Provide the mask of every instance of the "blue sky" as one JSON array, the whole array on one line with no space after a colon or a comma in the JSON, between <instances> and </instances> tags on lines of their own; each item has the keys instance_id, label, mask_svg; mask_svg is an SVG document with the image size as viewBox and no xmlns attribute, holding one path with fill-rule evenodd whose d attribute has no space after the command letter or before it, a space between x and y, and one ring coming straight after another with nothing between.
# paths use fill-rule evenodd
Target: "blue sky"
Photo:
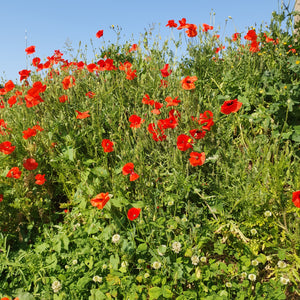
<instances>
[{"instance_id":1,"label":"blue sky","mask_svg":"<svg viewBox=\"0 0 300 300\"><path fill-rule=\"evenodd\" d=\"M156 33L160 32L162 39L170 37L170 30L165 26L170 19L174 19L177 24L179 19L186 18L188 23L199 25L203 23L214 25L215 30L220 28L219 34L229 36L236 31L245 33L248 27L270 22L272 11L280 9L281 0L254 0L250 1L238 0L190 0L186 1L154 0L147 1L141 0L83 0L59 0L43 1L39 0L17 1L2 1L0 22L1 34L0 82L10 79L14 81L19 78L19 71L28 67L29 59L25 52L26 46L36 45L36 53L30 56L30 60L37 55L42 61L53 54L57 49L64 53L66 40L71 42L73 48L77 51L80 40L82 45L88 45L88 55L92 55L91 38L95 48L101 48L103 42L107 43L116 41L116 33L110 28L112 24L121 27L121 36L123 40L131 40L138 42L140 34L154 24ZM99 29L104 29L104 36L99 39L94 35ZM175 38L179 31L174 30Z\"/></svg>"}]
</instances>

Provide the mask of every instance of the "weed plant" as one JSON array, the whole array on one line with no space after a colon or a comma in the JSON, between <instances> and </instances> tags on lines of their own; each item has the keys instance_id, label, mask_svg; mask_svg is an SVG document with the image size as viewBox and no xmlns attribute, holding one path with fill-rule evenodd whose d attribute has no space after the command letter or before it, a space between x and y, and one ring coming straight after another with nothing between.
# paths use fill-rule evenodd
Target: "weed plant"
<instances>
[{"instance_id":1,"label":"weed plant","mask_svg":"<svg viewBox=\"0 0 300 300\"><path fill-rule=\"evenodd\" d=\"M87 62L80 51L69 62L58 49L43 64L40 58L34 57L35 46L26 49L32 63L31 70L20 70L20 85L7 81L0 90L0 289L0 296L23 299L293 299L299 298L300 182L299 154L300 132L300 70L299 47L288 27L283 30L283 20L290 24L290 18L274 12L270 25L261 29L250 28L244 33L235 33L222 42L213 26L189 24L184 18L176 23L169 19L166 30L181 30L180 40L176 41L173 36L162 44L147 31L137 43L113 44L94 50L94 62ZM183 59L178 59L174 54L179 47L187 47ZM100 42L103 31L96 34Z\"/></svg>"}]
</instances>

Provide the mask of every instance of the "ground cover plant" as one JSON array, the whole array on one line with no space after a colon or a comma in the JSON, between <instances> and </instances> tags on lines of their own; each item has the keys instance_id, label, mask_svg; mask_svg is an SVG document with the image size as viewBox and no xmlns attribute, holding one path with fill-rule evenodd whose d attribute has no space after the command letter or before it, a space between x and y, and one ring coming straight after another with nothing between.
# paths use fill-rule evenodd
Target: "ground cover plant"
<instances>
[{"instance_id":1,"label":"ground cover plant","mask_svg":"<svg viewBox=\"0 0 300 300\"><path fill-rule=\"evenodd\" d=\"M298 44L290 30L290 17L284 12L274 13L271 23L265 27L247 29L245 33L233 33L222 42L215 27L206 24L194 25L186 19L166 21L165 30L171 30L171 38L161 44L150 29L137 41L110 45L94 50L95 57L92 62L86 61L82 50L69 61L59 49L44 61L35 55L35 45L25 49L32 62L31 69L20 70L20 86L10 80L3 83L0 94L0 297L27 299L293 299L299 298L300 182L299 157L300 130L299 87L300 62ZM186 49L184 59L178 59L173 51L181 47ZM99 30L96 35L100 42L105 32ZM174 38L175 32L181 32L178 39Z\"/></svg>"}]
</instances>

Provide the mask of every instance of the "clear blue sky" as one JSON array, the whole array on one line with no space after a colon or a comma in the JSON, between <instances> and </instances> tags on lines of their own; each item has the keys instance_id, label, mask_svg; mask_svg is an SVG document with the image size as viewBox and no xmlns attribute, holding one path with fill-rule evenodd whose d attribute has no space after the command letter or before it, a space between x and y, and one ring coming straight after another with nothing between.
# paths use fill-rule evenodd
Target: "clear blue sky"
<instances>
[{"instance_id":1,"label":"clear blue sky","mask_svg":"<svg viewBox=\"0 0 300 300\"><path fill-rule=\"evenodd\" d=\"M250 1L238 0L172 0L105 0L59 0L43 1L39 0L15 1L1 1L0 29L1 27L0 83L10 79L15 82L19 77L18 72L27 67L25 48L26 46L25 32L27 32L27 46L36 45L36 52L29 57L39 56L42 60L51 55L58 49L64 53L65 41L71 41L74 49L78 49L79 41L88 46L88 53L92 55L90 38L96 48L101 47L103 42L116 42L116 35L109 26L113 25L122 27L121 35L124 40L131 40L132 36L136 43L140 37L140 33L144 33L145 29L154 24L164 39L170 36L170 30L165 26L170 19L174 19L177 24L179 19L186 18L188 23L199 25L206 23L218 28L221 36L225 29L226 35L230 35L236 31L245 33L250 26L258 26L264 22L269 23L272 11L280 9L281 0L254 0ZM99 39L94 35L99 29L104 29L104 36ZM175 38L179 31L174 30ZM212 12L216 13L212 20ZM224 22L228 19L226 27ZM232 16L232 21L227 17ZM284 0L285 4L290 1Z\"/></svg>"}]
</instances>

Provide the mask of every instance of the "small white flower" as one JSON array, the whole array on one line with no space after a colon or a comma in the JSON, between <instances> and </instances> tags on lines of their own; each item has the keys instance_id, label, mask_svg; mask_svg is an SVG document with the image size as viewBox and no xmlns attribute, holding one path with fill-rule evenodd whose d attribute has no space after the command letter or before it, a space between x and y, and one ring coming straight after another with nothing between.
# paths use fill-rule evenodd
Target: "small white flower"
<instances>
[{"instance_id":1,"label":"small white flower","mask_svg":"<svg viewBox=\"0 0 300 300\"><path fill-rule=\"evenodd\" d=\"M195 226L196 228L200 228L202 226L200 224L196 224Z\"/></svg>"},{"instance_id":2,"label":"small white flower","mask_svg":"<svg viewBox=\"0 0 300 300\"><path fill-rule=\"evenodd\" d=\"M252 260L251 263L253 266L257 266L259 263L259 261L255 259L256 260Z\"/></svg>"},{"instance_id":3,"label":"small white flower","mask_svg":"<svg viewBox=\"0 0 300 300\"><path fill-rule=\"evenodd\" d=\"M179 253L181 250L181 243L180 242L176 242L176 241L172 243L172 249L175 253Z\"/></svg>"},{"instance_id":4,"label":"small white flower","mask_svg":"<svg viewBox=\"0 0 300 300\"><path fill-rule=\"evenodd\" d=\"M65 269L69 269L69 265L65 265Z\"/></svg>"},{"instance_id":5,"label":"small white flower","mask_svg":"<svg viewBox=\"0 0 300 300\"><path fill-rule=\"evenodd\" d=\"M232 285L230 282L226 282L225 285L225 286L229 288L233 286Z\"/></svg>"},{"instance_id":6,"label":"small white flower","mask_svg":"<svg viewBox=\"0 0 300 300\"><path fill-rule=\"evenodd\" d=\"M77 258L76 260L75 258L72 262L73 265L76 265L78 262Z\"/></svg>"},{"instance_id":7,"label":"small white flower","mask_svg":"<svg viewBox=\"0 0 300 300\"><path fill-rule=\"evenodd\" d=\"M187 222L188 221L186 217L185 216L180 220L183 222Z\"/></svg>"},{"instance_id":8,"label":"small white flower","mask_svg":"<svg viewBox=\"0 0 300 300\"><path fill-rule=\"evenodd\" d=\"M241 275L242 278L246 278L247 277L247 273L246 272L242 272Z\"/></svg>"},{"instance_id":9,"label":"small white flower","mask_svg":"<svg viewBox=\"0 0 300 300\"><path fill-rule=\"evenodd\" d=\"M200 258L200 261L204 263L206 263L207 259L204 255L203 257Z\"/></svg>"},{"instance_id":10,"label":"small white flower","mask_svg":"<svg viewBox=\"0 0 300 300\"><path fill-rule=\"evenodd\" d=\"M249 274L248 277L249 280L252 281L256 281L256 275L254 274Z\"/></svg>"},{"instance_id":11,"label":"small white flower","mask_svg":"<svg viewBox=\"0 0 300 300\"><path fill-rule=\"evenodd\" d=\"M54 292L55 293L59 292L61 290L62 286L60 282L56 280L56 282L55 280L52 284L52 288Z\"/></svg>"},{"instance_id":12,"label":"small white flower","mask_svg":"<svg viewBox=\"0 0 300 300\"><path fill-rule=\"evenodd\" d=\"M285 268L287 265L285 262L280 260L280 262L279 260L277 264L279 268Z\"/></svg>"},{"instance_id":13,"label":"small white flower","mask_svg":"<svg viewBox=\"0 0 300 300\"><path fill-rule=\"evenodd\" d=\"M114 234L112 237L112 242L114 243L118 243L120 239L120 235L118 234Z\"/></svg>"},{"instance_id":14,"label":"small white flower","mask_svg":"<svg viewBox=\"0 0 300 300\"><path fill-rule=\"evenodd\" d=\"M128 262L127 261L123 261L121 264L121 267L126 268L128 266Z\"/></svg>"},{"instance_id":15,"label":"small white flower","mask_svg":"<svg viewBox=\"0 0 300 300\"><path fill-rule=\"evenodd\" d=\"M253 229L250 230L250 232L252 235L256 235L257 234L257 230L253 228Z\"/></svg>"},{"instance_id":16,"label":"small white flower","mask_svg":"<svg viewBox=\"0 0 300 300\"><path fill-rule=\"evenodd\" d=\"M154 263L153 261L152 267L155 269L159 269L161 267L161 263L157 261L155 261Z\"/></svg>"},{"instance_id":17,"label":"small white flower","mask_svg":"<svg viewBox=\"0 0 300 300\"><path fill-rule=\"evenodd\" d=\"M103 264L102 267L102 269L107 269L108 266L105 264Z\"/></svg>"},{"instance_id":18,"label":"small white flower","mask_svg":"<svg viewBox=\"0 0 300 300\"><path fill-rule=\"evenodd\" d=\"M194 265L198 265L199 261L199 257L197 255L193 255L191 258L192 264Z\"/></svg>"},{"instance_id":19,"label":"small white flower","mask_svg":"<svg viewBox=\"0 0 300 300\"><path fill-rule=\"evenodd\" d=\"M95 276L94 276L92 280L95 282L97 282L101 283L102 281L102 277L101 277L97 275Z\"/></svg>"},{"instance_id":20,"label":"small white flower","mask_svg":"<svg viewBox=\"0 0 300 300\"><path fill-rule=\"evenodd\" d=\"M270 211L265 211L264 215L266 216L264 217L271 217L272 216L272 212Z\"/></svg>"},{"instance_id":21,"label":"small white flower","mask_svg":"<svg viewBox=\"0 0 300 300\"><path fill-rule=\"evenodd\" d=\"M144 276L144 278L146 278L150 277L150 274L149 273L145 273Z\"/></svg>"},{"instance_id":22,"label":"small white flower","mask_svg":"<svg viewBox=\"0 0 300 300\"><path fill-rule=\"evenodd\" d=\"M172 206L174 203L173 199L172 201L171 199L168 203L168 206Z\"/></svg>"},{"instance_id":23,"label":"small white flower","mask_svg":"<svg viewBox=\"0 0 300 300\"><path fill-rule=\"evenodd\" d=\"M283 285L287 285L288 284L290 280L288 278L282 277L281 276L280 281Z\"/></svg>"}]
</instances>

